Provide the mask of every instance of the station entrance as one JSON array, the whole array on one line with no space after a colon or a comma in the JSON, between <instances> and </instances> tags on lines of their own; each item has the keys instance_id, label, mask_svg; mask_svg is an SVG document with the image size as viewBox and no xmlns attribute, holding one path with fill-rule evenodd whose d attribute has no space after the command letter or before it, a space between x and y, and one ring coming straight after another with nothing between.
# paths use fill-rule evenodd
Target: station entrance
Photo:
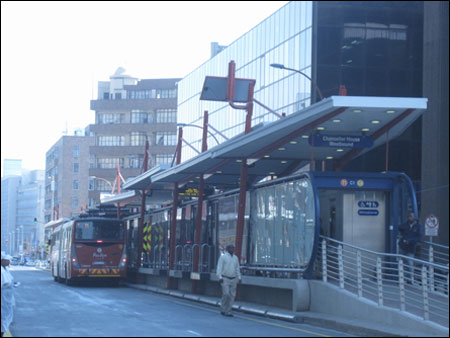
<instances>
[{"instance_id":1,"label":"station entrance","mask_svg":"<svg viewBox=\"0 0 450 338\"><path fill-rule=\"evenodd\" d=\"M314 184L317 189L320 219L320 231L321 235L359 247L378 252L397 252L396 241L399 225L406 220L406 216L409 211L417 213L417 206L412 183L406 175L401 173L344 173L316 172L311 174L314 178Z\"/></svg>"},{"instance_id":2,"label":"station entrance","mask_svg":"<svg viewBox=\"0 0 450 338\"><path fill-rule=\"evenodd\" d=\"M386 197L387 193L383 191L357 191L347 192L336 190L321 189L319 192L321 225L322 234L328 237L353 245L379 252L383 252L386 250L385 245L387 217L386 219Z\"/></svg>"}]
</instances>

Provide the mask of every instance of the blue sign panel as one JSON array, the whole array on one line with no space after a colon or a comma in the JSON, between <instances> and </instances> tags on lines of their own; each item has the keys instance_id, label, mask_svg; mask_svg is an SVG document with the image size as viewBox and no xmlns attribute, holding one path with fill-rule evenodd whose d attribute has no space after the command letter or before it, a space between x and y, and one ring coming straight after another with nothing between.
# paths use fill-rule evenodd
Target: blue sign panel
<instances>
[{"instance_id":1,"label":"blue sign panel","mask_svg":"<svg viewBox=\"0 0 450 338\"><path fill-rule=\"evenodd\" d=\"M363 216L376 216L380 213L379 212L378 210L370 209L359 209L358 211L358 215Z\"/></svg>"},{"instance_id":2,"label":"blue sign panel","mask_svg":"<svg viewBox=\"0 0 450 338\"><path fill-rule=\"evenodd\" d=\"M373 140L370 136L362 135L357 136L351 135L338 135L320 134L314 134L314 145L313 143L312 136L309 137L309 144L319 147L345 148L369 148L373 146Z\"/></svg>"},{"instance_id":3,"label":"blue sign panel","mask_svg":"<svg viewBox=\"0 0 450 338\"><path fill-rule=\"evenodd\" d=\"M377 208L379 207L379 203L376 201L359 201L358 204L359 207L362 208Z\"/></svg>"}]
</instances>

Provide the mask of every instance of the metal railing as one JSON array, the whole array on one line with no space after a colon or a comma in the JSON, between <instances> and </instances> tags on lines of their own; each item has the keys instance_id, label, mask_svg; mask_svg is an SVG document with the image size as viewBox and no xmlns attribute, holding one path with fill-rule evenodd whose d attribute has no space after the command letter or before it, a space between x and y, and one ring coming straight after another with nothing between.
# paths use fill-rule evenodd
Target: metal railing
<instances>
[{"instance_id":1,"label":"metal railing","mask_svg":"<svg viewBox=\"0 0 450 338\"><path fill-rule=\"evenodd\" d=\"M418 244L419 249L417 254L417 258L433 263L445 265L449 264L449 247L426 241L423 241Z\"/></svg>"},{"instance_id":2,"label":"metal railing","mask_svg":"<svg viewBox=\"0 0 450 338\"><path fill-rule=\"evenodd\" d=\"M336 240L321 236L315 268L316 272L324 282L334 283L340 287L355 294L359 297L371 300L380 306L386 306L410 313L446 327L449 327L449 300L448 296L449 282L449 270L448 265L433 263L407 256L375 252L344 243Z\"/></svg>"}]
</instances>

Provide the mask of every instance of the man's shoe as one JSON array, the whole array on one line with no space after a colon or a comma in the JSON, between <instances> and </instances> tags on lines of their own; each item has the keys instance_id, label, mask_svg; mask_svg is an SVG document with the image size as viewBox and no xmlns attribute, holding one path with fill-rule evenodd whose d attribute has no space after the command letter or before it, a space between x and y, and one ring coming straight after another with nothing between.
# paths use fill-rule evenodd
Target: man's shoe
<instances>
[{"instance_id":1,"label":"man's shoe","mask_svg":"<svg viewBox=\"0 0 450 338\"><path fill-rule=\"evenodd\" d=\"M225 316L229 317L233 317L233 314L229 313L226 313Z\"/></svg>"},{"instance_id":2,"label":"man's shoe","mask_svg":"<svg viewBox=\"0 0 450 338\"><path fill-rule=\"evenodd\" d=\"M225 316L226 315L225 312L221 311L220 314Z\"/></svg>"}]
</instances>

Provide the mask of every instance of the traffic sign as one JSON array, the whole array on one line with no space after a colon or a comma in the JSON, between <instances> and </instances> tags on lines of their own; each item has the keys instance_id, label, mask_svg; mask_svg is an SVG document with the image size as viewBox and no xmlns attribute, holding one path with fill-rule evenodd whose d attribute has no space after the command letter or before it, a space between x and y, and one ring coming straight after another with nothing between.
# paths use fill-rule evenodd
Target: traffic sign
<instances>
[{"instance_id":1,"label":"traffic sign","mask_svg":"<svg viewBox=\"0 0 450 338\"><path fill-rule=\"evenodd\" d=\"M428 236L438 236L439 225L439 221L438 217L433 214L431 214L426 218L425 223L425 235Z\"/></svg>"}]
</instances>

